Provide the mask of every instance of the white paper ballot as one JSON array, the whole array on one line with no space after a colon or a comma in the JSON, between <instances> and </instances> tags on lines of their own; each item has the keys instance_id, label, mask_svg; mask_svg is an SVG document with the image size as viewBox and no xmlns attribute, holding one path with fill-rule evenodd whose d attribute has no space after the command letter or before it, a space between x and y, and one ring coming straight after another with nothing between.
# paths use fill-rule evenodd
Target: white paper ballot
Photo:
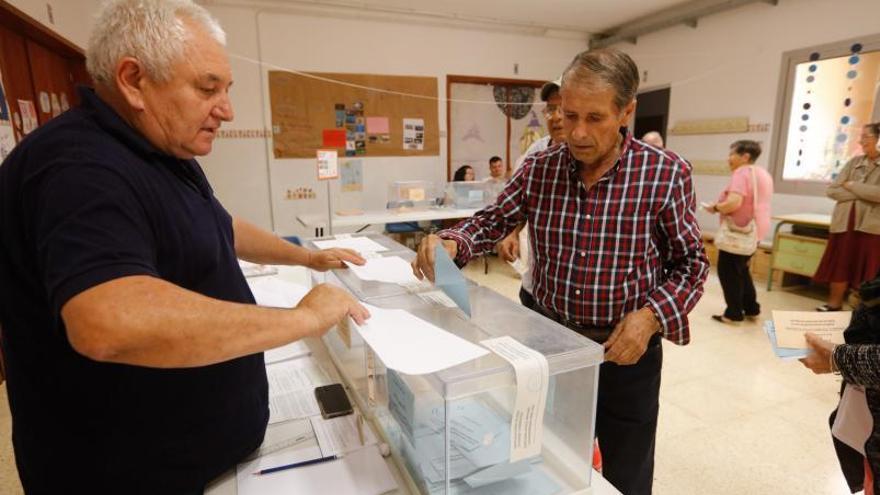
<instances>
[{"instance_id":1,"label":"white paper ballot","mask_svg":"<svg viewBox=\"0 0 880 495\"><path fill-rule=\"evenodd\" d=\"M314 395L314 388L329 384L330 380L321 368L310 358L304 358L295 360L276 363L266 366L269 389L270 424L282 421L301 418L320 414L320 410Z\"/></svg>"},{"instance_id":2,"label":"white paper ballot","mask_svg":"<svg viewBox=\"0 0 880 495\"><path fill-rule=\"evenodd\" d=\"M549 378L549 367L546 359L542 354L527 347L509 336L480 341L481 343L513 366L516 377L517 388L514 408L511 419L510 436L510 462L514 463L523 459L541 454L543 427L543 419L546 403Z\"/></svg>"},{"instance_id":3,"label":"white paper ballot","mask_svg":"<svg viewBox=\"0 0 880 495\"><path fill-rule=\"evenodd\" d=\"M362 254L381 252L389 250L387 248L367 237L348 237L314 241L314 243L319 249L342 248L352 249Z\"/></svg>"},{"instance_id":4,"label":"white paper ballot","mask_svg":"<svg viewBox=\"0 0 880 495\"><path fill-rule=\"evenodd\" d=\"M810 332L824 339L836 344L844 344L843 332L851 320L851 311L830 312L798 311L772 311L778 347L792 349L805 349L807 346L804 334Z\"/></svg>"},{"instance_id":5,"label":"white paper ballot","mask_svg":"<svg viewBox=\"0 0 880 495\"><path fill-rule=\"evenodd\" d=\"M367 281L375 281L400 284L416 284L420 283L413 273L410 263L398 256L388 256L386 257L376 257L367 259L365 264L361 266L346 262L346 264L353 273L362 280Z\"/></svg>"},{"instance_id":6,"label":"white paper ballot","mask_svg":"<svg viewBox=\"0 0 880 495\"><path fill-rule=\"evenodd\" d=\"M239 464L237 472L237 495L272 495L311 494L354 495L379 495L397 489L397 483L380 453L377 446L373 445L350 453L338 460L294 468L258 476L251 474L259 470L321 457L320 449L313 447L263 457L247 463Z\"/></svg>"},{"instance_id":7,"label":"white paper ballot","mask_svg":"<svg viewBox=\"0 0 880 495\"><path fill-rule=\"evenodd\" d=\"M864 388L847 383L840 400L832 429L833 436L865 456L865 445L873 429L874 421L868 406Z\"/></svg>"},{"instance_id":8,"label":"white paper ballot","mask_svg":"<svg viewBox=\"0 0 880 495\"><path fill-rule=\"evenodd\" d=\"M308 293L310 289L304 286L285 281L273 276L269 277L259 277L247 279L248 284L255 299L258 305L267 307L288 308L294 308L304 296Z\"/></svg>"},{"instance_id":9,"label":"white paper ballot","mask_svg":"<svg viewBox=\"0 0 880 495\"><path fill-rule=\"evenodd\" d=\"M296 341L289 344L265 351L264 356L265 364L272 364L287 360L310 355L311 351L303 341Z\"/></svg>"},{"instance_id":10,"label":"white paper ballot","mask_svg":"<svg viewBox=\"0 0 880 495\"><path fill-rule=\"evenodd\" d=\"M271 265L258 264L242 260L238 260L240 268L245 277L249 278L252 277L256 277L268 275L273 275L278 273L278 269Z\"/></svg>"},{"instance_id":11,"label":"white paper ballot","mask_svg":"<svg viewBox=\"0 0 880 495\"><path fill-rule=\"evenodd\" d=\"M372 317L362 326L351 323L386 366L403 373L417 375L436 372L477 358L489 354L486 350L417 317L404 310L392 310L380 308L365 303L363 304L369 311Z\"/></svg>"},{"instance_id":12,"label":"white paper ballot","mask_svg":"<svg viewBox=\"0 0 880 495\"><path fill-rule=\"evenodd\" d=\"M435 285L452 299L460 309L469 317L471 316L471 309L467 283L463 275L442 246L438 245L435 248L435 260L434 264L435 280Z\"/></svg>"},{"instance_id":13,"label":"white paper ballot","mask_svg":"<svg viewBox=\"0 0 880 495\"><path fill-rule=\"evenodd\" d=\"M357 414L350 414L345 416L328 419L324 419L320 416L314 416L310 418L312 426L323 456L328 456L347 453L362 448L363 446L376 444L377 440L370 427L364 422L361 426L364 443L360 444L360 436L358 432Z\"/></svg>"}]
</instances>

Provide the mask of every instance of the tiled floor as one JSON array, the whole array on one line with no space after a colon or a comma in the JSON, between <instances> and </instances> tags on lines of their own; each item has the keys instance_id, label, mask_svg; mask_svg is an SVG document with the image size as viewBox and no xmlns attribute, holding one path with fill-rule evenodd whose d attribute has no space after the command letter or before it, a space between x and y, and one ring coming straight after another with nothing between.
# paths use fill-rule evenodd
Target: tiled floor
<instances>
[{"instance_id":1,"label":"tiled floor","mask_svg":"<svg viewBox=\"0 0 880 495\"><path fill-rule=\"evenodd\" d=\"M826 418L835 405L839 383L832 376L815 376L796 362L781 362L771 354L766 338L757 323L731 327L712 321L709 316L722 310L723 300L717 279L713 274L707 284L704 297L691 315L692 343L684 348L664 343L665 356L658 437L654 491L656 495L725 494L813 494L832 495L848 493L836 462L828 433ZM482 262L472 264L464 270L468 276L516 300L519 284L510 268L493 257L488 275L484 275ZM0 408L0 494L21 494L11 451L8 407ZM778 290L767 293L759 287L759 298L767 315L773 309L808 310L818 304L816 299ZM5 387L0 386L0 402L5 403Z\"/></svg>"}]
</instances>

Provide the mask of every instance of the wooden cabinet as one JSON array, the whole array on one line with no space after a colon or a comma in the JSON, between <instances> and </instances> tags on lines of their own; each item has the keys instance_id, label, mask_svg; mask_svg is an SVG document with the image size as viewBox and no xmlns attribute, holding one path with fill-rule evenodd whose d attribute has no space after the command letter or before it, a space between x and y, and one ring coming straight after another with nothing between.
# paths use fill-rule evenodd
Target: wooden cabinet
<instances>
[{"instance_id":1,"label":"wooden cabinet","mask_svg":"<svg viewBox=\"0 0 880 495\"><path fill-rule=\"evenodd\" d=\"M812 277L819 265L827 243L826 239L808 237L782 233L777 235L777 245L772 268L787 272Z\"/></svg>"},{"instance_id":2,"label":"wooden cabinet","mask_svg":"<svg viewBox=\"0 0 880 495\"><path fill-rule=\"evenodd\" d=\"M92 84L85 69L85 56L81 49L58 35L6 2L0 0L0 72L9 109L9 118L14 128L16 141L20 141L24 134L22 107L32 103L38 124L42 125L65 109L79 104L74 85L81 84Z\"/></svg>"},{"instance_id":3,"label":"wooden cabinet","mask_svg":"<svg viewBox=\"0 0 880 495\"><path fill-rule=\"evenodd\" d=\"M830 224L830 215L804 213L778 216L772 218L777 221L774 233L774 240L770 270L770 275L767 282L767 290L771 291L774 278L772 274L776 271L810 277L814 275L822 259L827 243L827 234ZM785 225L792 226L793 231L796 227L806 227L806 230L812 230L826 237L815 237L796 234L781 230Z\"/></svg>"}]
</instances>

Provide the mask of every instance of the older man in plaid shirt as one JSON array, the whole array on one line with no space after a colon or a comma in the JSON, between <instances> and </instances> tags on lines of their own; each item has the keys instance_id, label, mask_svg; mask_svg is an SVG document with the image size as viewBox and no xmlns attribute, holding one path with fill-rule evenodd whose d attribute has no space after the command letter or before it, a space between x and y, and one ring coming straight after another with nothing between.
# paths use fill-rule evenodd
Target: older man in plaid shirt
<instances>
[{"instance_id":1,"label":"older man in plaid shirt","mask_svg":"<svg viewBox=\"0 0 880 495\"><path fill-rule=\"evenodd\" d=\"M637 66L628 55L611 48L580 53L564 73L561 92L567 142L528 157L495 202L471 218L422 242L413 267L417 276L433 279L433 248L440 242L460 266L478 255L489 251L521 222L527 221L534 257L534 294L539 312L604 345L606 352L600 373L596 426L596 434L602 447L604 476L625 494L651 494L662 356L661 337L680 345L690 342L687 315L702 295L702 285L709 270L695 215L695 203L690 164L674 153L648 146L632 137L626 127L636 107L635 96L639 80Z\"/></svg>"}]
</instances>

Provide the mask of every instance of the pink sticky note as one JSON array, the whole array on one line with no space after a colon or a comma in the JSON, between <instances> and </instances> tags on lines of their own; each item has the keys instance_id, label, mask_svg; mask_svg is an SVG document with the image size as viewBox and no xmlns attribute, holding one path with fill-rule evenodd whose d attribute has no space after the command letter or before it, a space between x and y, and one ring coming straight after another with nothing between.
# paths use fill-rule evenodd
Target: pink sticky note
<instances>
[{"instance_id":1,"label":"pink sticky note","mask_svg":"<svg viewBox=\"0 0 880 495\"><path fill-rule=\"evenodd\" d=\"M367 117L366 120L367 134L389 134L389 119L386 117Z\"/></svg>"}]
</instances>

